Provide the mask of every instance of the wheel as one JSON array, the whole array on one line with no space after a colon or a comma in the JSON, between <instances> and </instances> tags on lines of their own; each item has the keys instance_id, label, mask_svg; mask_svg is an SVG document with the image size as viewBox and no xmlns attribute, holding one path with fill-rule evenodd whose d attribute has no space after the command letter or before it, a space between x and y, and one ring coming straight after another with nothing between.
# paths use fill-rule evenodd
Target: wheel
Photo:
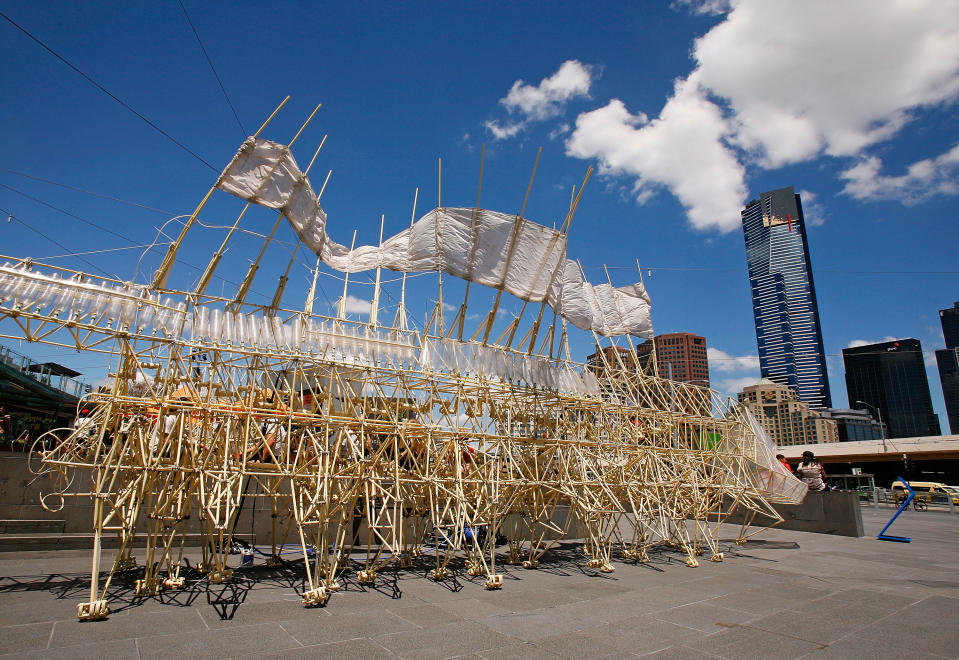
<instances>
[{"instance_id":1,"label":"wheel","mask_svg":"<svg viewBox=\"0 0 959 660\"><path fill-rule=\"evenodd\" d=\"M927 511L928 507L927 503L921 500L915 500L914 503L916 511Z\"/></svg>"}]
</instances>

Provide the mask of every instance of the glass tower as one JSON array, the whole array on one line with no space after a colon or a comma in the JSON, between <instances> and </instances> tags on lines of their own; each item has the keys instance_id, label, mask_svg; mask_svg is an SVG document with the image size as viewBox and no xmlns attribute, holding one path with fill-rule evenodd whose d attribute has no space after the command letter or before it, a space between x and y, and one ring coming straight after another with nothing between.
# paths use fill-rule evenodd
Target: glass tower
<instances>
[{"instance_id":1,"label":"glass tower","mask_svg":"<svg viewBox=\"0 0 959 660\"><path fill-rule=\"evenodd\" d=\"M842 350L849 404L855 406L857 401L861 401L881 411L883 420L887 425L890 438L929 436L940 436L939 420L933 409L921 345L914 337L844 349Z\"/></svg>"},{"instance_id":2,"label":"glass tower","mask_svg":"<svg viewBox=\"0 0 959 660\"><path fill-rule=\"evenodd\" d=\"M741 212L761 372L762 377L792 388L800 400L817 409L832 407L820 324L800 197L791 186L761 194L759 199L750 201Z\"/></svg>"},{"instance_id":3,"label":"glass tower","mask_svg":"<svg viewBox=\"0 0 959 660\"><path fill-rule=\"evenodd\" d=\"M952 434L959 434L959 302L955 302L953 307L940 310L940 317L946 348L935 351L950 430Z\"/></svg>"}]
</instances>

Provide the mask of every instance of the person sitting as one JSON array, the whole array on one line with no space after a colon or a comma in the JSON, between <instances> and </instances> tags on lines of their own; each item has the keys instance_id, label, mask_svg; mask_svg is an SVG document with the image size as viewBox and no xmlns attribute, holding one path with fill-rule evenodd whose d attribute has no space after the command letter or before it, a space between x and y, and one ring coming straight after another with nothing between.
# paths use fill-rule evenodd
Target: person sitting
<instances>
[{"instance_id":1,"label":"person sitting","mask_svg":"<svg viewBox=\"0 0 959 660\"><path fill-rule=\"evenodd\" d=\"M792 469L788 462L783 454L776 454L776 458L785 469L788 473L792 474Z\"/></svg>"},{"instance_id":2,"label":"person sitting","mask_svg":"<svg viewBox=\"0 0 959 660\"><path fill-rule=\"evenodd\" d=\"M806 483L810 492L825 492L827 489L825 482L826 474L825 470L821 463L817 460L812 452L807 450L803 452L803 460L797 468L797 473L801 480Z\"/></svg>"}]
</instances>

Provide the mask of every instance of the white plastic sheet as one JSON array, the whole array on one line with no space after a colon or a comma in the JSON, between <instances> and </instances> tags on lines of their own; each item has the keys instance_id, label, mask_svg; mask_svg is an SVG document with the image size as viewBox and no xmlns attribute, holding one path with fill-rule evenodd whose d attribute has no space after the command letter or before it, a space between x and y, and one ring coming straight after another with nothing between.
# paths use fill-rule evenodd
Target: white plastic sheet
<instances>
[{"instance_id":1,"label":"white plastic sheet","mask_svg":"<svg viewBox=\"0 0 959 660\"><path fill-rule=\"evenodd\" d=\"M432 210L407 229L391 237L378 246L360 246L352 250L331 240L326 233L327 218L306 176L299 169L287 146L266 140L248 138L217 182L220 189L254 203L283 211L298 235L327 265L342 272L357 272L380 267L399 272L442 270L452 275L502 290L529 302L545 302L579 329L590 329L604 336L631 335L647 338L652 336L648 296L640 283L617 288L605 283L595 287L584 280L578 264L566 258L567 245L565 234L520 217L478 208L440 208Z\"/></svg>"}]
</instances>

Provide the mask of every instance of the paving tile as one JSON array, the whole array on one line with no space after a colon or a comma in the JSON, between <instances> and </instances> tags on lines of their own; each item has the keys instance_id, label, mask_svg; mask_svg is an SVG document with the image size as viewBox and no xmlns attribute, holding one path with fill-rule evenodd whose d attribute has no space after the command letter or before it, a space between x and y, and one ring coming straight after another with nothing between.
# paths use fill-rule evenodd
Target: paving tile
<instances>
[{"instance_id":1,"label":"paving tile","mask_svg":"<svg viewBox=\"0 0 959 660\"><path fill-rule=\"evenodd\" d=\"M792 660L824 647L824 644L818 644L745 626L741 626L692 641L683 642L684 645L707 653L715 653L730 660Z\"/></svg>"},{"instance_id":2,"label":"paving tile","mask_svg":"<svg viewBox=\"0 0 959 660\"><path fill-rule=\"evenodd\" d=\"M487 660L554 660L557 656L556 651L548 650L527 642L512 644L495 649L481 651L477 655Z\"/></svg>"},{"instance_id":3,"label":"paving tile","mask_svg":"<svg viewBox=\"0 0 959 660\"><path fill-rule=\"evenodd\" d=\"M473 598L468 598L439 603L436 605L444 610L444 611L464 619L477 620L492 615L508 613L508 609L498 604L494 601L480 600Z\"/></svg>"},{"instance_id":4,"label":"paving tile","mask_svg":"<svg viewBox=\"0 0 959 660\"><path fill-rule=\"evenodd\" d=\"M833 642L851 633L866 627L876 620L875 616L865 614L854 609L848 609L833 612L825 611L782 611L776 614L749 622L751 627L793 638L801 639L812 643L825 644Z\"/></svg>"},{"instance_id":5,"label":"paving tile","mask_svg":"<svg viewBox=\"0 0 959 660\"><path fill-rule=\"evenodd\" d=\"M136 640L132 639L123 639L50 649L45 649L18 653L13 657L22 658L35 658L47 660L101 660L105 658L138 658L138 650Z\"/></svg>"},{"instance_id":6,"label":"paving tile","mask_svg":"<svg viewBox=\"0 0 959 660\"><path fill-rule=\"evenodd\" d=\"M154 658L161 660L168 660L172 658L224 658L243 655L250 656L269 652L276 653L289 649L298 650L303 647L278 624L273 623L237 627L229 630L206 630L138 639L140 659L147 660Z\"/></svg>"},{"instance_id":7,"label":"paving tile","mask_svg":"<svg viewBox=\"0 0 959 660\"><path fill-rule=\"evenodd\" d=\"M734 625L741 624L756 618L756 615L728 608L717 606L707 602L705 603L697 603L655 612L650 615L657 619L711 633L727 629Z\"/></svg>"},{"instance_id":8,"label":"paving tile","mask_svg":"<svg viewBox=\"0 0 959 660\"><path fill-rule=\"evenodd\" d=\"M895 658L899 660L929 660L933 658L941 658L941 656L933 656L927 653L905 649L892 647L888 643L856 636L849 636L833 643L823 649L815 651L805 656L802 660L876 660L882 658Z\"/></svg>"},{"instance_id":9,"label":"paving tile","mask_svg":"<svg viewBox=\"0 0 959 660\"><path fill-rule=\"evenodd\" d=\"M258 653L247 656L239 656L252 659L271 658L282 658L292 660L309 660L317 658L328 658L340 660L392 660L398 657L370 639L358 638L331 643L284 650L273 653Z\"/></svg>"},{"instance_id":10,"label":"paving tile","mask_svg":"<svg viewBox=\"0 0 959 660\"><path fill-rule=\"evenodd\" d=\"M573 614L566 612L562 613L549 609L531 612L519 612L489 616L480 620L481 624L506 635L527 641L555 634L575 631L585 626L584 622Z\"/></svg>"},{"instance_id":11,"label":"paving tile","mask_svg":"<svg viewBox=\"0 0 959 660\"><path fill-rule=\"evenodd\" d=\"M266 620L279 622L304 619L302 620L316 621L330 615L330 610L325 607L306 608L300 598L292 594L280 600L250 603L244 603L232 613L232 618L223 619L220 611L212 607L200 606L196 608L208 628L228 628L237 626L257 624Z\"/></svg>"},{"instance_id":12,"label":"paving tile","mask_svg":"<svg viewBox=\"0 0 959 660\"><path fill-rule=\"evenodd\" d=\"M69 620L56 622L50 644L52 648L118 639L141 638L201 630L206 630L206 626L196 610L192 608L178 608L165 611L155 611L145 612L129 610L111 614L108 619L100 621L79 621L75 618Z\"/></svg>"},{"instance_id":13,"label":"paving tile","mask_svg":"<svg viewBox=\"0 0 959 660\"><path fill-rule=\"evenodd\" d=\"M417 629L417 625L390 612L384 611L339 614L335 613L316 621L294 620L281 623L283 629L301 644L307 646L332 643L355 638L370 638L388 633Z\"/></svg>"},{"instance_id":14,"label":"paving tile","mask_svg":"<svg viewBox=\"0 0 959 660\"><path fill-rule=\"evenodd\" d=\"M501 590L487 591L481 594L476 595L477 599L487 602L511 611L527 611L579 601L584 599L550 590L538 588L530 589L508 585L512 588L505 588Z\"/></svg>"},{"instance_id":15,"label":"paving tile","mask_svg":"<svg viewBox=\"0 0 959 660\"><path fill-rule=\"evenodd\" d=\"M758 614L766 614L785 609L794 609L814 600L828 596L831 592L827 590L811 588L788 586L778 587L767 587L738 592L716 597L708 601L709 604L735 609Z\"/></svg>"},{"instance_id":16,"label":"paving tile","mask_svg":"<svg viewBox=\"0 0 959 660\"><path fill-rule=\"evenodd\" d=\"M377 636L374 641L401 657L408 658L444 658L456 655L466 655L502 647L517 642L516 638L510 637L475 622L463 622Z\"/></svg>"},{"instance_id":17,"label":"paving tile","mask_svg":"<svg viewBox=\"0 0 959 660\"><path fill-rule=\"evenodd\" d=\"M42 590L23 592L4 592L0 589L0 622L6 625L56 621L76 617L77 604L83 600L83 595L78 595L76 599L58 598L59 589L54 588L54 592Z\"/></svg>"},{"instance_id":18,"label":"paving tile","mask_svg":"<svg viewBox=\"0 0 959 660\"><path fill-rule=\"evenodd\" d=\"M716 654L697 650L686 646L681 645L679 646L672 646L668 648L648 654L634 656L645 660L725 660Z\"/></svg>"},{"instance_id":19,"label":"paving tile","mask_svg":"<svg viewBox=\"0 0 959 660\"><path fill-rule=\"evenodd\" d=\"M0 627L0 654L5 654L38 649L45 649L54 626L53 622L13 625Z\"/></svg>"},{"instance_id":20,"label":"paving tile","mask_svg":"<svg viewBox=\"0 0 959 660\"><path fill-rule=\"evenodd\" d=\"M704 638L707 633L659 619L649 615L608 625L604 628L586 629L601 637L605 644L616 648L618 652L636 654L649 652L662 649L672 645Z\"/></svg>"},{"instance_id":21,"label":"paving tile","mask_svg":"<svg viewBox=\"0 0 959 660\"><path fill-rule=\"evenodd\" d=\"M925 599L898 612L894 616L872 624L856 632L855 636L884 643L891 647L911 652L931 653L947 657L959 657L959 599L934 596Z\"/></svg>"},{"instance_id":22,"label":"paving tile","mask_svg":"<svg viewBox=\"0 0 959 660\"><path fill-rule=\"evenodd\" d=\"M442 625L463 620L463 618L452 612L445 606L426 604L416 605L409 604L402 606L389 608L390 612L413 624L418 627L425 627L437 625Z\"/></svg>"},{"instance_id":23,"label":"paving tile","mask_svg":"<svg viewBox=\"0 0 959 660\"><path fill-rule=\"evenodd\" d=\"M533 644L556 657L575 659L590 658L611 655L623 654L616 646L610 644L594 631L577 631L552 635L537 639Z\"/></svg>"}]
</instances>

